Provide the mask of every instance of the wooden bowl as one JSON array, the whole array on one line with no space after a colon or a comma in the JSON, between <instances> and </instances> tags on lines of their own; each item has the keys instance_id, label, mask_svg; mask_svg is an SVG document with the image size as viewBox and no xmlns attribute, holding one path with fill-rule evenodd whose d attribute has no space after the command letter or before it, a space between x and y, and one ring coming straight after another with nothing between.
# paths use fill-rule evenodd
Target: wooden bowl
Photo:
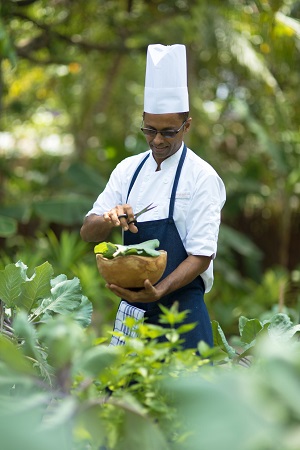
<instances>
[{"instance_id":1,"label":"wooden bowl","mask_svg":"<svg viewBox=\"0 0 300 450\"><path fill-rule=\"evenodd\" d=\"M121 256L111 259L107 259L100 254L96 254L96 258L98 270L107 283L116 285L125 288L140 288L144 287L144 281L148 278L153 285L161 278L165 270L167 261L167 252L163 250L160 250L160 255L156 257L133 255Z\"/></svg>"}]
</instances>

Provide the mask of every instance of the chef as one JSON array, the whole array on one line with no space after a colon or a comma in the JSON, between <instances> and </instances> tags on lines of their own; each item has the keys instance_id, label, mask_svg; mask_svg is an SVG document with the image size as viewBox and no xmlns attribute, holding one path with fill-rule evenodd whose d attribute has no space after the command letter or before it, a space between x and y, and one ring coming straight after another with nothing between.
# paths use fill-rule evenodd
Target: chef
<instances>
[{"instance_id":1,"label":"chef","mask_svg":"<svg viewBox=\"0 0 300 450\"><path fill-rule=\"evenodd\" d=\"M213 345L211 322L204 300L204 294L212 289L213 281L213 261L216 257L221 211L226 199L225 188L221 179L212 167L184 144L184 137L190 130L192 119L189 114L189 99L187 81L186 49L184 45L177 44L169 46L156 44L148 45L145 83L143 120L141 128L149 148L143 153L129 157L119 163L112 173L104 190L99 196L85 218L81 231L82 238L89 242L99 242L106 241L114 227L122 227L124 245L134 244L153 239L159 239L161 249L166 250L168 255L167 267L161 279L154 285L145 279L144 288L138 291L128 290L112 284L107 286L111 291L124 300L123 304L143 312L146 322L159 325L160 304L170 307L174 302L178 302L180 311L189 310L183 323L196 323L195 327L182 335L182 348L196 348L201 339L211 346ZM152 202L156 207L149 210L135 224L134 214Z\"/></svg>"}]
</instances>

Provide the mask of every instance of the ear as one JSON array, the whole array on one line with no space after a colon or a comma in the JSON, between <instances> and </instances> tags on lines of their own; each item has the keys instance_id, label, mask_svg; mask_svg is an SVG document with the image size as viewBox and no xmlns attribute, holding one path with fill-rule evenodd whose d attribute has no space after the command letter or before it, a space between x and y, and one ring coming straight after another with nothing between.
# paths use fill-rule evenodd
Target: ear
<instances>
[{"instance_id":1,"label":"ear","mask_svg":"<svg viewBox=\"0 0 300 450\"><path fill-rule=\"evenodd\" d=\"M185 133L189 132L192 120L192 119L190 116L187 120L185 125L184 126L184 131Z\"/></svg>"}]
</instances>

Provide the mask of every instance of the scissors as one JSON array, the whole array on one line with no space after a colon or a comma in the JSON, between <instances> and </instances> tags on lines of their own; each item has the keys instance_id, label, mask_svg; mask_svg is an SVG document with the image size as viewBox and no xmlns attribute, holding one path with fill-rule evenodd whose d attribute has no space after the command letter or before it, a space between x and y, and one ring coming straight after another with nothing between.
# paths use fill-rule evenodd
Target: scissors
<instances>
[{"instance_id":1,"label":"scissors","mask_svg":"<svg viewBox=\"0 0 300 450\"><path fill-rule=\"evenodd\" d=\"M152 202L140 211L134 215L134 220L129 221L128 224L129 225L133 223L136 225L138 217L146 212L151 211L149 210L153 209L157 207L157 205L153 205L153 202ZM121 218L126 218L128 217L127 214L123 214L118 216L119 220Z\"/></svg>"}]
</instances>

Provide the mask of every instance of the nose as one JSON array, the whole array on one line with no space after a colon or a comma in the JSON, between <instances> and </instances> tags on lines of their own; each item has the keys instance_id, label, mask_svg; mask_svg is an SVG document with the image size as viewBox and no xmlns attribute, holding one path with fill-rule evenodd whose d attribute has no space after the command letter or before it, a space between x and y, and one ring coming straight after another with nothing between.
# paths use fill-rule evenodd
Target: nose
<instances>
[{"instance_id":1,"label":"nose","mask_svg":"<svg viewBox=\"0 0 300 450\"><path fill-rule=\"evenodd\" d=\"M164 139L162 135L161 135L159 131L158 131L156 135L153 139L152 142L156 145L164 141Z\"/></svg>"}]
</instances>

